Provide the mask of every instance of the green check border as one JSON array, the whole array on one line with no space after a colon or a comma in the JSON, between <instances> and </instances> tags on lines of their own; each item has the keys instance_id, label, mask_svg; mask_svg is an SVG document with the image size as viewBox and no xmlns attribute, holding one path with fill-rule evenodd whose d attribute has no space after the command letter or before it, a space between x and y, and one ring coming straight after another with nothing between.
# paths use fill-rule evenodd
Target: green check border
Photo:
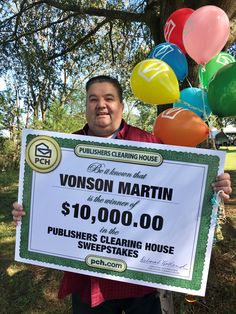
<instances>
[{"instance_id":1,"label":"green check border","mask_svg":"<svg viewBox=\"0 0 236 314\"><path fill-rule=\"evenodd\" d=\"M37 261L43 263L51 264L53 269L57 266L71 267L77 270L83 270L91 272L108 274L115 277L121 277L144 281L150 283L160 284L194 290L200 290L202 281L208 237L210 225L212 209L211 201L212 193L211 183L215 180L218 172L219 162L219 157L205 154L180 152L162 149L148 148L141 148L141 150L150 153L157 153L161 154L164 160L177 161L183 161L187 163L203 164L208 166L208 170L200 226L198 236L195 260L193 271L192 280L181 279L168 276L149 273L142 273L138 271L127 270L123 273L118 273L113 271L100 269L99 271L90 267L84 262L69 259L62 257L54 256L28 251L30 213L29 213L31 197L31 189L32 185L33 171L25 161L24 166L23 199L23 207L28 214L25 216L22 224L20 240L20 257L26 259ZM132 146L97 142L87 140L62 138L53 136L61 148L65 148L74 149L78 144L82 145L87 144L95 146L100 148L104 147L112 149L117 148L120 150L125 150L132 149L132 151L140 151L140 147L136 147ZM41 135L36 135L28 134L26 140L26 145L34 138ZM48 264L44 266L50 267Z\"/></svg>"}]
</instances>

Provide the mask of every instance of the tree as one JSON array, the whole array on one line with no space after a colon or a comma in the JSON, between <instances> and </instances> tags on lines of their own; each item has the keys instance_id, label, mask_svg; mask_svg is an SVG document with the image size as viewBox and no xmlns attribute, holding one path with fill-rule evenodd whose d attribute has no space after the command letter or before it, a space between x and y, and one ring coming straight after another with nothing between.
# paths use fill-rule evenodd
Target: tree
<instances>
[{"instance_id":1,"label":"tree","mask_svg":"<svg viewBox=\"0 0 236 314\"><path fill-rule=\"evenodd\" d=\"M9 138L14 141L19 133L22 127L22 123L21 118L22 110L20 107L17 87L15 87L14 93L13 95L12 90L8 89L0 94L0 131L4 130L8 130L9 134Z\"/></svg>"},{"instance_id":2,"label":"tree","mask_svg":"<svg viewBox=\"0 0 236 314\"><path fill-rule=\"evenodd\" d=\"M19 103L18 90L16 86L14 86L14 93L13 95L12 90L8 89L0 94L0 149L1 153L0 162L0 168L1 170L9 168L17 168L19 164L20 146L19 136L22 128L22 110ZM3 131L7 131L7 137L2 136Z\"/></svg>"},{"instance_id":3,"label":"tree","mask_svg":"<svg viewBox=\"0 0 236 314\"><path fill-rule=\"evenodd\" d=\"M236 42L235 42L231 45L233 46L230 46L227 50L227 52L233 56L235 59L236 57Z\"/></svg>"},{"instance_id":4,"label":"tree","mask_svg":"<svg viewBox=\"0 0 236 314\"><path fill-rule=\"evenodd\" d=\"M22 0L12 0L8 1L1 1L0 52L1 74L10 73L18 83L20 95L24 101L25 108L28 112L32 112L35 122L39 119L45 120L47 111L57 98L63 107L66 97L74 92L74 87L80 90L81 84L74 85L77 77L83 85L83 80L94 74L107 73L118 77L125 87L125 94L130 96L129 77L135 64L145 58L155 44L164 41L163 34L164 23L170 14L177 9L183 7L190 7L194 9L207 4L219 5L228 15L232 24L231 35L226 47L230 45L236 36L235 22L236 14L236 5L234 0L201 1L155 0L131 0L126 2L119 0L99 0L95 1L75 0L42 0L38 1ZM196 72L190 70L190 80L193 84L196 79ZM190 67L194 69L195 63L189 59Z\"/></svg>"}]
</instances>

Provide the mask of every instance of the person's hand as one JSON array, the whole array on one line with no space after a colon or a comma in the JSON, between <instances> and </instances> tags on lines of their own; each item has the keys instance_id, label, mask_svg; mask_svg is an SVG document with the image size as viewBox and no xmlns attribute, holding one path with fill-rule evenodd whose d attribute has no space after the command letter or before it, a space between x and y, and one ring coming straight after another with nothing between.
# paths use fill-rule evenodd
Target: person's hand
<instances>
[{"instance_id":1,"label":"person's hand","mask_svg":"<svg viewBox=\"0 0 236 314\"><path fill-rule=\"evenodd\" d=\"M225 201L229 200L230 196L230 195L232 192L230 176L228 173L224 173L220 175L216 178L216 181L212 184L213 188L214 191L217 192L221 190L222 190L222 193L220 193L220 197Z\"/></svg>"},{"instance_id":2,"label":"person's hand","mask_svg":"<svg viewBox=\"0 0 236 314\"><path fill-rule=\"evenodd\" d=\"M13 214L13 222L16 226L20 220L21 221L23 215L24 217L25 213L23 209L22 205L16 202L14 202L13 205L12 216Z\"/></svg>"}]
</instances>

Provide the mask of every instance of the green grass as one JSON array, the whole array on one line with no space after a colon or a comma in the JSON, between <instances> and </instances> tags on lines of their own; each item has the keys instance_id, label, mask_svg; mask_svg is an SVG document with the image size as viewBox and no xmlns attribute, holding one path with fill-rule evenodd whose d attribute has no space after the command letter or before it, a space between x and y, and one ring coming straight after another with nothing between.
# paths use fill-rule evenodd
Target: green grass
<instances>
[{"instance_id":1,"label":"green grass","mask_svg":"<svg viewBox=\"0 0 236 314\"><path fill-rule=\"evenodd\" d=\"M225 167L225 171L234 170L236 170L236 147L227 147L226 152L227 152L226 157Z\"/></svg>"},{"instance_id":2,"label":"green grass","mask_svg":"<svg viewBox=\"0 0 236 314\"><path fill-rule=\"evenodd\" d=\"M57 293L62 272L55 270L25 264L14 261L15 239L15 228L12 222L12 203L17 200L18 178L18 171L10 171L0 173L0 255L0 312L3 314L20 313L24 314L49 313L71 313L71 303L68 298L62 301L57 299Z\"/></svg>"}]
</instances>

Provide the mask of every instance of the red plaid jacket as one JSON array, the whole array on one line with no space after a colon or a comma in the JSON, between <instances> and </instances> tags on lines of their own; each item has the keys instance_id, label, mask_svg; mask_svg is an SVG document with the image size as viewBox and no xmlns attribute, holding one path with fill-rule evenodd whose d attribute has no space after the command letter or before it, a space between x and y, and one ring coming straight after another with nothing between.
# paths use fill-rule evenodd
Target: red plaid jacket
<instances>
[{"instance_id":1,"label":"red plaid jacket","mask_svg":"<svg viewBox=\"0 0 236 314\"><path fill-rule=\"evenodd\" d=\"M96 306L107 300L129 298L136 297L140 297L153 292L157 289L149 287L133 284L116 281L69 272L65 272L63 277L61 283L58 295L59 298L63 298L67 295L73 293L78 293L82 301L88 304L92 307ZM127 124L124 120L122 120L121 129L117 135L117 139L121 139L145 142L158 143L162 143L150 133L144 131L140 129ZM86 124L83 129L80 130L74 133L76 134L87 135L88 129L88 125Z\"/></svg>"}]
</instances>

